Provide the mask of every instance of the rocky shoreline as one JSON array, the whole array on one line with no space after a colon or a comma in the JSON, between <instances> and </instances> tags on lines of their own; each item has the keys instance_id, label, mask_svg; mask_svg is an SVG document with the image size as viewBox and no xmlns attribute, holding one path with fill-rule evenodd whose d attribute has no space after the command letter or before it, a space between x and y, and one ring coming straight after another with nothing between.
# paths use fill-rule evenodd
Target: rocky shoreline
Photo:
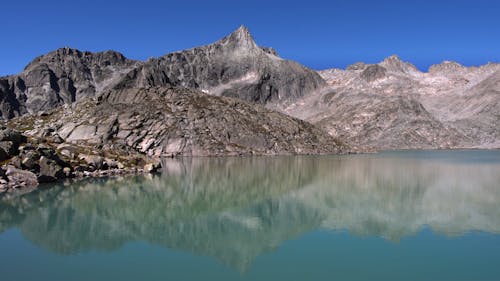
<instances>
[{"instance_id":1,"label":"rocky shoreline","mask_svg":"<svg viewBox=\"0 0 500 281\"><path fill-rule=\"evenodd\" d=\"M13 189L35 187L42 183L56 182L65 179L75 179L145 173L155 172L160 166L160 162L139 154L118 157L98 150L91 150L87 147L66 143L56 137L39 138L25 135L15 130L3 126L0 131L0 183L0 193Z\"/></svg>"}]
</instances>

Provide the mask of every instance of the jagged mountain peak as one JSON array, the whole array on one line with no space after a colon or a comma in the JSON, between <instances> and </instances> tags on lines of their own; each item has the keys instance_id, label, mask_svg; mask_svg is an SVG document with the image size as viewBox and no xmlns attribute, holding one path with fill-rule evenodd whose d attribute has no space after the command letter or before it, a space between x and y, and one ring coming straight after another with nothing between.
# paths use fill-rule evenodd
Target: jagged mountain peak
<instances>
[{"instance_id":1,"label":"jagged mountain peak","mask_svg":"<svg viewBox=\"0 0 500 281\"><path fill-rule=\"evenodd\" d=\"M246 26L242 25L241 26L236 29L236 30L229 35L237 38L241 40L249 40L253 41L253 38L249 30Z\"/></svg>"},{"instance_id":2,"label":"jagged mountain peak","mask_svg":"<svg viewBox=\"0 0 500 281\"><path fill-rule=\"evenodd\" d=\"M419 72L417 68L412 64L408 62L403 61L398 55L392 55L387 57L376 65L381 67L385 69L390 72L402 73L406 73ZM374 64L368 64L364 62L357 62L353 64L346 67L346 71L364 71L368 67L372 67L374 70Z\"/></svg>"},{"instance_id":3,"label":"jagged mountain peak","mask_svg":"<svg viewBox=\"0 0 500 281\"><path fill-rule=\"evenodd\" d=\"M247 27L243 25L240 26L240 27L230 34L215 43L216 44L233 47L235 48L254 49L258 48L258 47L251 34Z\"/></svg>"},{"instance_id":4,"label":"jagged mountain peak","mask_svg":"<svg viewBox=\"0 0 500 281\"><path fill-rule=\"evenodd\" d=\"M403 62L403 60L396 54L392 54L394 55L391 55L385 58L383 61L390 62Z\"/></svg>"},{"instance_id":5,"label":"jagged mountain peak","mask_svg":"<svg viewBox=\"0 0 500 281\"><path fill-rule=\"evenodd\" d=\"M412 64L408 62L403 61L398 55L391 55L383 60L383 61L379 63L379 65L385 68L389 71L394 72L408 73L413 72L418 72L417 68Z\"/></svg>"},{"instance_id":6,"label":"jagged mountain peak","mask_svg":"<svg viewBox=\"0 0 500 281\"><path fill-rule=\"evenodd\" d=\"M156 60L147 61L123 77L123 78L115 87L121 89L126 88L160 86L171 85L197 89L209 94L234 97L249 101L265 104L282 100L292 100L314 91L324 86L325 82L316 72L297 63L279 58L277 52L271 48L258 46L246 26L241 26L225 37L211 44L167 54Z\"/></svg>"},{"instance_id":7,"label":"jagged mountain peak","mask_svg":"<svg viewBox=\"0 0 500 281\"><path fill-rule=\"evenodd\" d=\"M240 25L233 33L237 33L242 34L246 36L250 36L250 33L248 28L244 25Z\"/></svg>"},{"instance_id":8,"label":"jagged mountain peak","mask_svg":"<svg viewBox=\"0 0 500 281\"><path fill-rule=\"evenodd\" d=\"M442 62L441 63L430 66L428 72L431 73L451 72L461 72L467 69L466 67L454 61L450 61L446 60Z\"/></svg>"}]
</instances>

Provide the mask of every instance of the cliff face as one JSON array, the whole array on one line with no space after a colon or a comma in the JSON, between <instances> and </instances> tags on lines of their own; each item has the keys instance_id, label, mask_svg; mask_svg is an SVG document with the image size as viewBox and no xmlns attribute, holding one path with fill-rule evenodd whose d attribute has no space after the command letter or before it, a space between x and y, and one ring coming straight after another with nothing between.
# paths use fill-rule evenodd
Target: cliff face
<instances>
[{"instance_id":1,"label":"cliff face","mask_svg":"<svg viewBox=\"0 0 500 281\"><path fill-rule=\"evenodd\" d=\"M7 119L29 113L35 113L71 103L87 96L92 96L113 84L117 78L135 66L136 62L126 59L122 54L112 51L96 53L84 52L68 48L62 48L37 58L27 65L23 72L17 75L0 78L0 117Z\"/></svg>"},{"instance_id":2,"label":"cliff face","mask_svg":"<svg viewBox=\"0 0 500 281\"><path fill-rule=\"evenodd\" d=\"M235 32L212 44L169 54L159 58L147 61L127 74L116 88L125 88L173 85L197 89L209 94L233 97L262 104L275 103L286 100L293 100L318 89L325 85L323 79L315 72L302 66L295 62L281 59L273 49L258 47L246 27L240 27Z\"/></svg>"}]
</instances>

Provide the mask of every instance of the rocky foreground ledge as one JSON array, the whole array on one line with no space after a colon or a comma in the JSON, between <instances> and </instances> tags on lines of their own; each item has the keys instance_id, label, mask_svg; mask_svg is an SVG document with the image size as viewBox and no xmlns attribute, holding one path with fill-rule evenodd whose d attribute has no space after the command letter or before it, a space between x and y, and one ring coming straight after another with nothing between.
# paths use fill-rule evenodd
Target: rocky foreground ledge
<instances>
[{"instance_id":1,"label":"rocky foreground ledge","mask_svg":"<svg viewBox=\"0 0 500 281\"><path fill-rule=\"evenodd\" d=\"M96 147L65 143L62 139L56 136L50 136L42 138L31 136L27 136L9 128L3 127L0 131L0 160L3 164L0 168L0 193L11 189L29 187L34 187L41 183L53 182L68 178L74 178L95 177L136 173L153 172L160 167L160 163L137 153L114 154L107 151L101 151Z\"/></svg>"},{"instance_id":2,"label":"rocky foreground ledge","mask_svg":"<svg viewBox=\"0 0 500 281\"><path fill-rule=\"evenodd\" d=\"M27 115L13 119L4 124L0 136L0 191L68 178L147 172L153 171L159 167L159 160L163 157L194 156L286 155L309 154L335 154L348 152L347 146L311 124L258 105L231 98L212 96L193 90L171 87L153 87L134 89L110 90L94 98L87 98L73 104L35 115Z\"/></svg>"}]
</instances>

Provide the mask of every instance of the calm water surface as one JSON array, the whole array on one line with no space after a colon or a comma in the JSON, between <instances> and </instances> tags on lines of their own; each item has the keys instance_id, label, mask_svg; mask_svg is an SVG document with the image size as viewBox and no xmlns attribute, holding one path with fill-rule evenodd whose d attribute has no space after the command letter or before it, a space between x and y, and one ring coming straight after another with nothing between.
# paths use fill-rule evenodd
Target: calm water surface
<instances>
[{"instance_id":1,"label":"calm water surface","mask_svg":"<svg viewBox=\"0 0 500 281\"><path fill-rule=\"evenodd\" d=\"M162 175L80 182L69 185L56 185L27 194L9 194L0 197L0 280L329 280L500 280L500 151L455 151L413 152L409 151L349 156L239 158L165 160Z\"/></svg>"}]
</instances>

